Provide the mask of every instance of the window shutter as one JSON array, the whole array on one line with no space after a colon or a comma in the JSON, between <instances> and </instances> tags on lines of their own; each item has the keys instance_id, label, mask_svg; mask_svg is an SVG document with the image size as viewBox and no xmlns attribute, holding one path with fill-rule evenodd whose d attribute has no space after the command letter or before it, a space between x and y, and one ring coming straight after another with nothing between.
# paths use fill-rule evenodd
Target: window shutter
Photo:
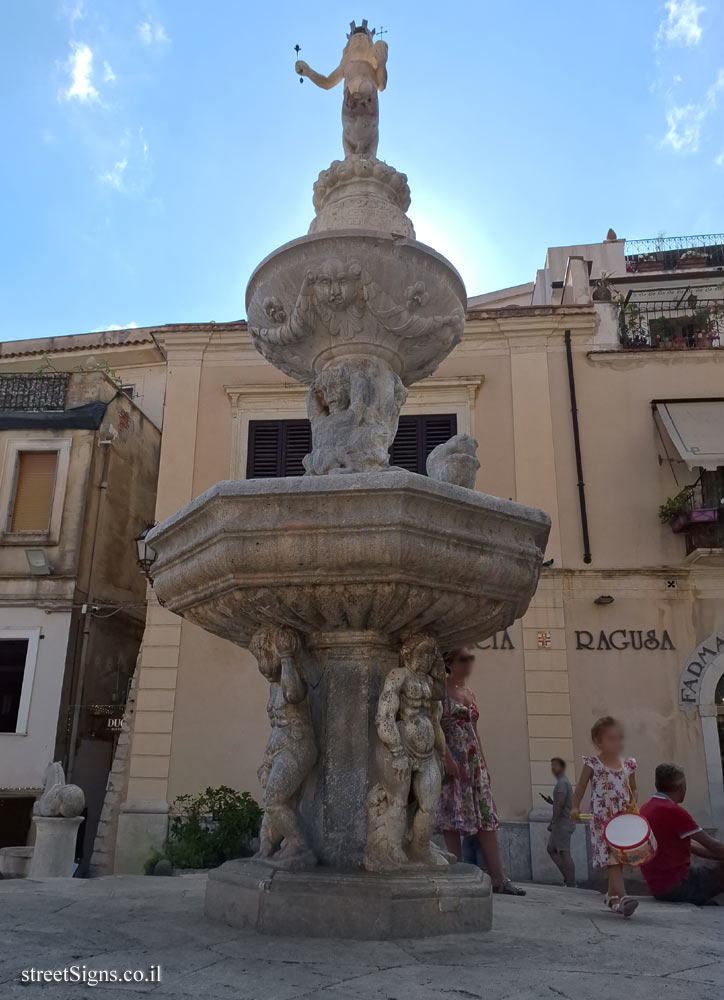
<instances>
[{"instance_id":1,"label":"window shutter","mask_svg":"<svg viewBox=\"0 0 724 1000\"><path fill-rule=\"evenodd\" d=\"M280 474L284 476L300 476L304 474L303 458L311 451L312 444L311 426L309 420L289 420L283 422L284 449L283 454L283 464Z\"/></svg>"},{"instance_id":2,"label":"window shutter","mask_svg":"<svg viewBox=\"0 0 724 1000\"><path fill-rule=\"evenodd\" d=\"M11 532L48 532L49 526L57 462L57 451L30 452L21 450L18 454L16 487L11 520Z\"/></svg>"},{"instance_id":3,"label":"window shutter","mask_svg":"<svg viewBox=\"0 0 724 1000\"><path fill-rule=\"evenodd\" d=\"M438 445L446 441L457 433L457 414L430 414L428 415L402 416L399 421L397 434L390 450L391 464L426 476L426 460L431 451Z\"/></svg>"},{"instance_id":4,"label":"window shutter","mask_svg":"<svg viewBox=\"0 0 724 1000\"><path fill-rule=\"evenodd\" d=\"M303 459L312 449L312 438L310 422L305 419L292 420L266 420L250 421L246 478L271 478L291 476L300 476L304 474ZM457 414L430 414L400 417L397 434L390 450L391 464L422 475L426 475L426 458L433 449L457 433Z\"/></svg>"},{"instance_id":5,"label":"window shutter","mask_svg":"<svg viewBox=\"0 0 724 1000\"><path fill-rule=\"evenodd\" d=\"M311 426L307 419L292 420L250 421L247 464L247 478L274 478L286 476L300 476L304 474L303 459L311 450Z\"/></svg>"}]
</instances>

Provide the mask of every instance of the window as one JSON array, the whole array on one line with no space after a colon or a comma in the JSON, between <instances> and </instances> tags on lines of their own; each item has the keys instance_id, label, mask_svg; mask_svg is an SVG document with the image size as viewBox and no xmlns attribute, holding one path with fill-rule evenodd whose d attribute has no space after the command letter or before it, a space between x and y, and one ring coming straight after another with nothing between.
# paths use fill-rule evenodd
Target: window
<instances>
[{"instance_id":1,"label":"window","mask_svg":"<svg viewBox=\"0 0 724 1000\"><path fill-rule=\"evenodd\" d=\"M249 422L249 442L246 475L248 479L293 476L301 476L304 472L302 461L305 455L311 451L311 428L308 420L304 419L288 420L254 420Z\"/></svg>"},{"instance_id":2,"label":"window","mask_svg":"<svg viewBox=\"0 0 724 1000\"><path fill-rule=\"evenodd\" d=\"M0 639L0 733L16 732L29 642L28 638L22 639Z\"/></svg>"},{"instance_id":3,"label":"window","mask_svg":"<svg viewBox=\"0 0 724 1000\"><path fill-rule=\"evenodd\" d=\"M249 434L246 475L248 479L302 475L305 471L301 460L312 450L311 429L308 420L300 419L283 420L250 420L249 425ZM425 465L427 457L434 447L446 441L457 433L457 414L429 414L400 417L398 431L390 451L391 464L421 474L426 475Z\"/></svg>"},{"instance_id":4,"label":"window","mask_svg":"<svg viewBox=\"0 0 724 1000\"><path fill-rule=\"evenodd\" d=\"M21 629L17 630L2 628L0 632L0 734L24 734L27 730L30 702L40 637L40 628Z\"/></svg>"},{"instance_id":5,"label":"window","mask_svg":"<svg viewBox=\"0 0 724 1000\"><path fill-rule=\"evenodd\" d=\"M10 522L10 530L15 533L20 532L46 533L49 529L58 456L56 451L19 451L17 455L16 480Z\"/></svg>"},{"instance_id":6,"label":"window","mask_svg":"<svg viewBox=\"0 0 724 1000\"><path fill-rule=\"evenodd\" d=\"M136 394L136 388L135 384L122 384L119 391L130 399L134 398Z\"/></svg>"},{"instance_id":7,"label":"window","mask_svg":"<svg viewBox=\"0 0 724 1000\"><path fill-rule=\"evenodd\" d=\"M69 436L39 437L29 433L23 437L8 440L0 469L0 543L8 545L55 545L59 542L73 439Z\"/></svg>"}]
</instances>

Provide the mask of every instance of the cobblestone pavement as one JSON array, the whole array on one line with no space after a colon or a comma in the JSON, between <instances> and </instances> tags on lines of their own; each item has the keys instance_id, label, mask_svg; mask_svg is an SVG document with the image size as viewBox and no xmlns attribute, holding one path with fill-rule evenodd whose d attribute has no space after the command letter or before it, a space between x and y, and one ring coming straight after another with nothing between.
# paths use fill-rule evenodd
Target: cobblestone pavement
<instances>
[{"instance_id":1,"label":"cobblestone pavement","mask_svg":"<svg viewBox=\"0 0 724 1000\"><path fill-rule=\"evenodd\" d=\"M161 982L101 983L95 990L132 996L235 998L239 1000L358 1000L363 997L378 1000L538 1000L720 1000L724 994L724 909L674 906L643 899L635 917L629 922L603 911L600 896L591 892L530 885L527 898L495 898L495 930L483 935L386 942L363 942L263 937L206 921L202 909L205 875L165 878L108 878L62 882L0 881L0 998L31 997L36 990L48 998L78 998L89 989L81 983L22 983L23 969L138 970L146 975L151 966L161 966Z\"/></svg>"}]
</instances>

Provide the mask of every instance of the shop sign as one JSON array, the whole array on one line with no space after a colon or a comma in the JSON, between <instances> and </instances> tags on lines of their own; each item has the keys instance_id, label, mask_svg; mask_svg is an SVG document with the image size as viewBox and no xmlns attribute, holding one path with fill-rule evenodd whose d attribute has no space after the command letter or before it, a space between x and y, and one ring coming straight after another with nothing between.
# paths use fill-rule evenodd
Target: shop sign
<instances>
[{"instance_id":1,"label":"shop sign","mask_svg":"<svg viewBox=\"0 0 724 1000\"><path fill-rule=\"evenodd\" d=\"M724 632L719 632L714 634L698 646L694 654L682 672L680 679L679 700L682 707L699 703L701 680L707 669L716 658L724 653Z\"/></svg>"},{"instance_id":2,"label":"shop sign","mask_svg":"<svg viewBox=\"0 0 724 1000\"><path fill-rule=\"evenodd\" d=\"M575 630L577 650L605 651L642 650L652 651L661 650L675 650L675 646L667 630L660 632L655 629L645 630L633 630L618 629L607 632L602 629L597 635L587 630Z\"/></svg>"},{"instance_id":3,"label":"shop sign","mask_svg":"<svg viewBox=\"0 0 724 1000\"><path fill-rule=\"evenodd\" d=\"M476 644L478 649L485 650L512 650L515 648L507 628L501 632L497 632L484 643L480 643Z\"/></svg>"}]
</instances>

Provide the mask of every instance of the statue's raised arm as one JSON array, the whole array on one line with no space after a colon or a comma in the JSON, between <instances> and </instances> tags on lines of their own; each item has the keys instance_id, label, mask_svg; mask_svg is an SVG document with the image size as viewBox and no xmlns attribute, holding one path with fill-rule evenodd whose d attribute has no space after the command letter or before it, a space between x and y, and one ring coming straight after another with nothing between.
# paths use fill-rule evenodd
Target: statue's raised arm
<instances>
[{"instance_id":1,"label":"statue's raised arm","mask_svg":"<svg viewBox=\"0 0 724 1000\"><path fill-rule=\"evenodd\" d=\"M388 47L384 41L373 42L374 30L368 28L367 21L363 19L362 26L357 26L351 21L351 29L339 66L327 76L318 73L302 60L296 61L295 70L301 76L305 76L322 89L330 90L344 79L344 91L342 115L343 127L343 144L345 156L357 155L376 158L379 134L378 91L384 90L387 84L387 67Z\"/></svg>"}]
</instances>

